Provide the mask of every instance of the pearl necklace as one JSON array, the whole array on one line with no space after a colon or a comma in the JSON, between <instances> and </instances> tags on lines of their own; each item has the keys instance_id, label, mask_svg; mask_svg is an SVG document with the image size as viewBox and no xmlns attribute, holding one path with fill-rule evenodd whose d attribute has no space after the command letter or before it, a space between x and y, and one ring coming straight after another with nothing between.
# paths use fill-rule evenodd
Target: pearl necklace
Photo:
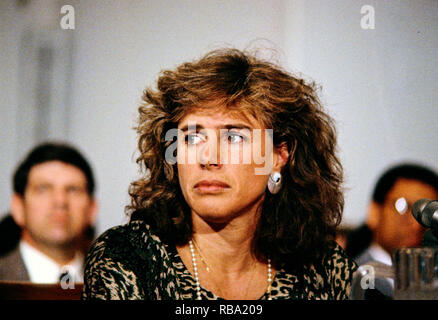
<instances>
[{"instance_id":1,"label":"pearl necklace","mask_svg":"<svg viewBox=\"0 0 438 320\"><path fill-rule=\"evenodd\" d=\"M197 264L195 254L194 246L192 240L190 240L189 243L190 252L191 252L193 268L196 285L196 295L197 295L196 299L198 300L202 300L201 293L200 283L199 281ZM268 300L272 300L271 295L272 274L271 260L269 258L268 260L268 281L267 279L268 285L267 290L268 296ZM208 269L208 266L204 260L204 262Z\"/></svg>"}]
</instances>

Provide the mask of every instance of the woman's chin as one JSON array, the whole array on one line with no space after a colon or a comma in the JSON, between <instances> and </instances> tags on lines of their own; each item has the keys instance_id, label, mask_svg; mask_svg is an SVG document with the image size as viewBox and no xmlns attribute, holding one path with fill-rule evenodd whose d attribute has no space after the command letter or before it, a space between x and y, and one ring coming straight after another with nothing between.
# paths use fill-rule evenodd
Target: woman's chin
<instances>
[{"instance_id":1,"label":"woman's chin","mask_svg":"<svg viewBox=\"0 0 438 320\"><path fill-rule=\"evenodd\" d=\"M236 216L235 211L230 208L225 207L223 201L222 204L216 204L210 203L204 206L198 204L193 210L196 215L203 220L211 224L225 224L231 221Z\"/></svg>"}]
</instances>

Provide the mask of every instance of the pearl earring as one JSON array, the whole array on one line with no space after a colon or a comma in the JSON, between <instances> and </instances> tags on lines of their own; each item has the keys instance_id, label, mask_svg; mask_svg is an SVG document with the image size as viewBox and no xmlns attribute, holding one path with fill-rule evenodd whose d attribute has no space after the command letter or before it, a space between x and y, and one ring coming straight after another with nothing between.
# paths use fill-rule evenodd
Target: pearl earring
<instances>
[{"instance_id":1,"label":"pearl earring","mask_svg":"<svg viewBox=\"0 0 438 320\"><path fill-rule=\"evenodd\" d=\"M278 193L280 191L282 184L282 180L281 182L282 177L280 173L278 172L274 172L269 175L268 184L268 188L271 193L274 194Z\"/></svg>"}]
</instances>

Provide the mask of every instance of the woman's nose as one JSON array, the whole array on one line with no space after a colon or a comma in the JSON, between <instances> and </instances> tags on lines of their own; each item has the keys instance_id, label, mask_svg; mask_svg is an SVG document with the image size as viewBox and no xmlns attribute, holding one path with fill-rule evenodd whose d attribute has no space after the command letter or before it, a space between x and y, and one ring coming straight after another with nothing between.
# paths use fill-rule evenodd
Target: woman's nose
<instances>
[{"instance_id":1,"label":"woman's nose","mask_svg":"<svg viewBox=\"0 0 438 320\"><path fill-rule=\"evenodd\" d=\"M215 139L213 134L213 137L209 137L209 139L198 148L200 148L199 153L199 162L202 166L213 167L221 167L220 152L220 144L217 138Z\"/></svg>"}]
</instances>

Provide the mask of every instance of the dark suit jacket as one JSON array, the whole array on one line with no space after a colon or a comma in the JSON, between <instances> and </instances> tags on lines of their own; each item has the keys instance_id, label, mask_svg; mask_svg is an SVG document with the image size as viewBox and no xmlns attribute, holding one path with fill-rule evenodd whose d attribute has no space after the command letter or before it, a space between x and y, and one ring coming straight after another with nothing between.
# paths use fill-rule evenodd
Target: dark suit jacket
<instances>
[{"instance_id":1,"label":"dark suit jacket","mask_svg":"<svg viewBox=\"0 0 438 320\"><path fill-rule=\"evenodd\" d=\"M23 260L20 253L18 245L16 248L4 256L0 257L0 280L19 281L30 281L30 279Z\"/></svg>"}]
</instances>

